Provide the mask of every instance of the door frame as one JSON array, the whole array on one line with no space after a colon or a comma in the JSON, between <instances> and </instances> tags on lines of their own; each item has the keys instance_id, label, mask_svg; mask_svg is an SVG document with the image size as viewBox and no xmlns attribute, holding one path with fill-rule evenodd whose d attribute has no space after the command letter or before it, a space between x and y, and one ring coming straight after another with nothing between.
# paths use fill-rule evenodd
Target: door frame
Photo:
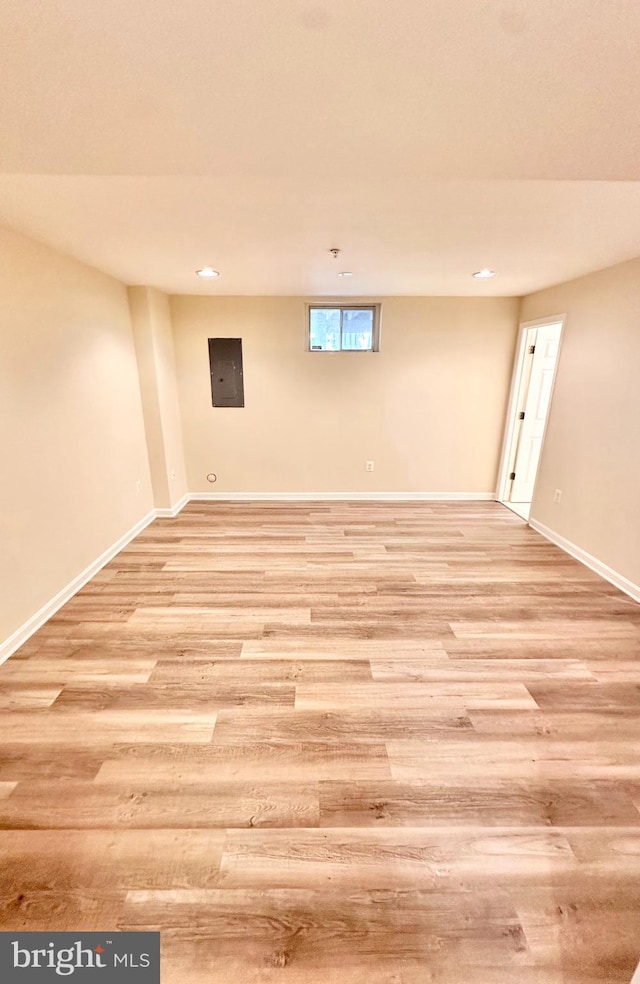
<instances>
[{"instance_id":1,"label":"door frame","mask_svg":"<svg viewBox=\"0 0 640 984\"><path fill-rule=\"evenodd\" d=\"M556 363L549 402L549 408L545 422L541 451L544 447L557 375L558 364L560 359L566 319L566 313L527 321L519 322L518 338L507 411L506 422L499 468L496 498L499 502L508 503L510 480L509 475L513 469L517 450L517 440L519 433L519 424L517 416L522 395L521 390L525 365L527 333L529 329L560 324L560 338Z\"/></svg>"}]
</instances>

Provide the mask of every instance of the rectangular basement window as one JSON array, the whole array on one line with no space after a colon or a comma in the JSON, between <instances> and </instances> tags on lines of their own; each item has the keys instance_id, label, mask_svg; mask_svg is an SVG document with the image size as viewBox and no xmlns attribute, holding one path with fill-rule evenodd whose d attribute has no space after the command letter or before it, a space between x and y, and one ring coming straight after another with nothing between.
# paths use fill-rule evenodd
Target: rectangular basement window
<instances>
[{"instance_id":1,"label":"rectangular basement window","mask_svg":"<svg viewBox=\"0 0 640 984\"><path fill-rule=\"evenodd\" d=\"M309 350L323 352L350 351L379 351L380 304L341 305L331 304L309 304L308 309L308 336Z\"/></svg>"}]
</instances>

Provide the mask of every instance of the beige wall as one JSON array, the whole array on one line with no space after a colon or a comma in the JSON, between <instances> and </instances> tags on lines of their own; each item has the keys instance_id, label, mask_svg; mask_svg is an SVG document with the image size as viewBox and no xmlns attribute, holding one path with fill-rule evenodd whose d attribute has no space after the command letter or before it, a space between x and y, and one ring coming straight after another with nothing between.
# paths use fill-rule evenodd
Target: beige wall
<instances>
[{"instance_id":1,"label":"beige wall","mask_svg":"<svg viewBox=\"0 0 640 984\"><path fill-rule=\"evenodd\" d=\"M0 492L0 644L151 509L152 499L136 366L126 288L105 275L20 235L0 229L0 437L2 478Z\"/></svg>"},{"instance_id":2,"label":"beige wall","mask_svg":"<svg viewBox=\"0 0 640 984\"><path fill-rule=\"evenodd\" d=\"M171 303L188 482L191 492L310 492L494 492L516 336L518 300L498 298L386 298L382 305L382 341L380 353L310 353L305 350L305 300L293 297L218 297L174 296ZM245 409L213 409L211 403L207 339L216 336L243 337ZM375 472L365 473L365 460L375 460ZM205 475L213 470L219 481L210 486Z\"/></svg>"},{"instance_id":3,"label":"beige wall","mask_svg":"<svg viewBox=\"0 0 640 984\"><path fill-rule=\"evenodd\" d=\"M532 508L532 517L635 583L640 585L640 258L524 298L520 315L524 321L567 313L554 393ZM562 489L561 503L553 503L554 489Z\"/></svg>"},{"instance_id":4,"label":"beige wall","mask_svg":"<svg viewBox=\"0 0 640 984\"><path fill-rule=\"evenodd\" d=\"M0 644L154 506L149 461L153 471L157 506L171 506L186 492L434 492L493 493L516 338L518 300L499 298L384 298L380 353L310 353L305 350L305 299L288 297L172 297L147 287L129 289L111 278L13 232L0 229L0 445L3 451L0 499ZM525 297L520 312L522 321L567 314L554 395L531 516L634 582L640 584L640 385L640 259ZM246 408L214 409L211 405L207 339L219 335L243 338ZM562 502L553 503L554 489L563 489ZM219 476L215 486L205 480L211 470ZM374 473L365 472L365 460L375 460ZM143 420L141 390L144 394L147 434ZM137 360L131 319L136 324Z\"/></svg>"},{"instance_id":5,"label":"beige wall","mask_svg":"<svg viewBox=\"0 0 640 984\"><path fill-rule=\"evenodd\" d=\"M129 287L129 299L139 375L146 435L155 507L167 509L175 505L187 491L181 428L178 400L173 339L168 296L159 290L144 286Z\"/></svg>"}]
</instances>

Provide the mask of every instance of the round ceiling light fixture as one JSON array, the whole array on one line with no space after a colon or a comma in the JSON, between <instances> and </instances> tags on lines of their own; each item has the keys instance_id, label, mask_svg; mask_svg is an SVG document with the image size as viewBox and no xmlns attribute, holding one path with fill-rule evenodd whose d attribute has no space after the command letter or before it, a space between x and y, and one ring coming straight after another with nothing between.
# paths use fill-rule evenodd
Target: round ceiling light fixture
<instances>
[{"instance_id":1,"label":"round ceiling light fixture","mask_svg":"<svg viewBox=\"0 0 640 984\"><path fill-rule=\"evenodd\" d=\"M487 268L483 268L471 275L476 279L489 279L493 278L496 274L496 272Z\"/></svg>"},{"instance_id":2,"label":"round ceiling light fixture","mask_svg":"<svg viewBox=\"0 0 640 984\"><path fill-rule=\"evenodd\" d=\"M207 266L195 271L199 277L208 279L212 279L219 276L219 272L209 266Z\"/></svg>"}]
</instances>

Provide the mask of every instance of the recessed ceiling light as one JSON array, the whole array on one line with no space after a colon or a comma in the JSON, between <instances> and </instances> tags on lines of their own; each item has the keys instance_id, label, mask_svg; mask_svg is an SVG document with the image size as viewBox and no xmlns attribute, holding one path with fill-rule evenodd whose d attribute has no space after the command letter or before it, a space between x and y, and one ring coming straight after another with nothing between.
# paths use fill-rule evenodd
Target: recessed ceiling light
<instances>
[{"instance_id":1,"label":"recessed ceiling light","mask_svg":"<svg viewBox=\"0 0 640 984\"><path fill-rule=\"evenodd\" d=\"M487 268L482 269L473 273L473 277L477 279L488 279L493 278L496 274L496 272Z\"/></svg>"},{"instance_id":2,"label":"recessed ceiling light","mask_svg":"<svg viewBox=\"0 0 640 984\"><path fill-rule=\"evenodd\" d=\"M219 272L215 270L211 267L204 267L204 268L197 270L196 274L201 277L210 279L215 278L219 276Z\"/></svg>"},{"instance_id":3,"label":"recessed ceiling light","mask_svg":"<svg viewBox=\"0 0 640 984\"><path fill-rule=\"evenodd\" d=\"M354 274L350 271L343 271L338 273L338 276L343 277L350 277Z\"/></svg>"}]
</instances>

